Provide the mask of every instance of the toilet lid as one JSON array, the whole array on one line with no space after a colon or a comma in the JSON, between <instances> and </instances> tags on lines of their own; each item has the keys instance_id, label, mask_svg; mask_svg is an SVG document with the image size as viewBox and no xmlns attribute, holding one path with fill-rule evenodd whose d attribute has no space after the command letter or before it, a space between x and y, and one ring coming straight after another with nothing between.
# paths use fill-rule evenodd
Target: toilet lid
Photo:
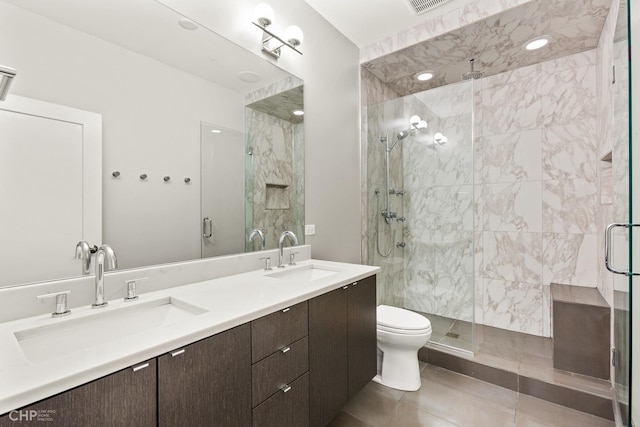
<instances>
[{"instance_id":1,"label":"toilet lid","mask_svg":"<svg viewBox=\"0 0 640 427\"><path fill-rule=\"evenodd\" d=\"M406 330L431 330L431 325L428 319L421 315L411 311L395 307L381 305L377 307L377 324L387 329Z\"/></svg>"}]
</instances>

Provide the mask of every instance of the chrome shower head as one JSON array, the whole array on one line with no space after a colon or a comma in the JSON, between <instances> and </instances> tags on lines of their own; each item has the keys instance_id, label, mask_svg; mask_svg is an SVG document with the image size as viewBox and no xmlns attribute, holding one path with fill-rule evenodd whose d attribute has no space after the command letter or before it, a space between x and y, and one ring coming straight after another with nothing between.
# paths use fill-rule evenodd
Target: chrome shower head
<instances>
[{"instance_id":1,"label":"chrome shower head","mask_svg":"<svg viewBox=\"0 0 640 427\"><path fill-rule=\"evenodd\" d=\"M461 75L462 80L472 80L480 78L484 75L484 72L480 71L475 71L474 68L474 59L470 59L469 61L470 65L470 71Z\"/></svg>"},{"instance_id":2,"label":"chrome shower head","mask_svg":"<svg viewBox=\"0 0 640 427\"><path fill-rule=\"evenodd\" d=\"M401 131L397 134L397 140L401 140L409 136L409 132L405 130Z\"/></svg>"}]
</instances>

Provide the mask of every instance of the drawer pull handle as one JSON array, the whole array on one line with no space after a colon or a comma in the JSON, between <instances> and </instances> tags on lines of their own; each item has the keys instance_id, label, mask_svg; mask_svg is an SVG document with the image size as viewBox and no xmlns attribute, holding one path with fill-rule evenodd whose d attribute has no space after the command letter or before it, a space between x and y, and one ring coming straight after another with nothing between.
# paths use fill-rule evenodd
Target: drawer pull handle
<instances>
[{"instance_id":1,"label":"drawer pull handle","mask_svg":"<svg viewBox=\"0 0 640 427\"><path fill-rule=\"evenodd\" d=\"M354 286L358 284L357 280L356 282L353 282L352 285Z\"/></svg>"},{"instance_id":2,"label":"drawer pull handle","mask_svg":"<svg viewBox=\"0 0 640 427\"><path fill-rule=\"evenodd\" d=\"M281 349L281 351L283 354L291 350L291 348L289 347L285 347Z\"/></svg>"},{"instance_id":3,"label":"drawer pull handle","mask_svg":"<svg viewBox=\"0 0 640 427\"><path fill-rule=\"evenodd\" d=\"M184 353L185 353L185 349L181 349L176 351L175 351L170 354L172 355L170 356L175 357Z\"/></svg>"},{"instance_id":4,"label":"drawer pull handle","mask_svg":"<svg viewBox=\"0 0 640 427\"><path fill-rule=\"evenodd\" d=\"M286 385L282 387L282 391L285 393L286 393L292 389L292 387L290 385Z\"/></svg>"},{"instance_id":5,"label":"drawer pull handle","mask_svg":"<svg viewBox=\"0 0 640 427\"><path fill-rule=\"evenodd\" d=\"M348 285L345 286L344 285L342 289L344 290L348 289Z\"/></svg>"},{"instance_id":6,"label":"drawer pull handle","mask_svg":"<svg viewBox=\"0 0 640 427\"><path fill-rule=\"evenodd\" d=\"M291 310L290 309L289 307L284 309L283 308L282 312L285 313Z\"/></svg>"},{"instance_id":7,"label":"drawer pull handle","mask_svg":"<svg viewBox=\"0 0 640 427\"><path fill-rule=\"evenodd\" d=\"M138 371L146 368L149 367L149 363L144 363L144 364L136 366L132 368L133 372L137 372Z\"/></svg>"}]
</instances>

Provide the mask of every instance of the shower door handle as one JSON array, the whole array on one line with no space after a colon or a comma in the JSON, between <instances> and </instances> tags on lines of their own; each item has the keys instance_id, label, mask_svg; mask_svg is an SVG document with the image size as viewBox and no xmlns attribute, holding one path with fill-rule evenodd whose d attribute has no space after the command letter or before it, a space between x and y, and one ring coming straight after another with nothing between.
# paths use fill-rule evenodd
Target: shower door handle
<instances>
[{"instance_id":1,"label":"shower door handle","mask_svg":"<svg viewBox=\"0 0 640 427\"><path fill-rule=\"evenodd\" d=\"M210 217L205 217L203 220L203 237L208 239L212 237L212 221Z\"/></svg>"},{"instance_id":2,"label":"shower door handle","mask_svg":"<svg viewBox=\"0 0 640 427\"><path fill-rule=\"evenodd\" d=\"M613 223L608 225L605 231L605 265L608 270L613 273L628 276L633 276L640 275L640 273L636 272L628 271L624 271L616 268L612 266L611 261L611 233L614 228L625 228L630 229L634 227L640 227L640 224L624 223Z\"/></svg>"}]
</instances>

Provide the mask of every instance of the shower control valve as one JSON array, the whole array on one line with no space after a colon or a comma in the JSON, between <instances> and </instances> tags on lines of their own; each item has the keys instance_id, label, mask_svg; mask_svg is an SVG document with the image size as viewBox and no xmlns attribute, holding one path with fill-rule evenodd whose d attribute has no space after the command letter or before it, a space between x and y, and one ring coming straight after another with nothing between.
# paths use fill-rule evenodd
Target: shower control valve
<instances>
[{"instance_id":1,"label":"shower control valve","mask_svg":"<svg viewBox=\"0 0 640 427\"><path fill-rule=\"evenodd\" d=\"M403 216L399 217L398 217L395 219L399 222L405 222L406 220L407 219Z\"/></svg>"},{"instance_id":2,"label":"shower control valve","mask_svg":"<svg viewBox=\"0 0 640 427\"><path fill-rule=\"evenodd\" d=\"M406 245L406 243L404 242L398 242L396 245L396 247L400 248L404 248Z\"/></svg>"}]
</instances>

